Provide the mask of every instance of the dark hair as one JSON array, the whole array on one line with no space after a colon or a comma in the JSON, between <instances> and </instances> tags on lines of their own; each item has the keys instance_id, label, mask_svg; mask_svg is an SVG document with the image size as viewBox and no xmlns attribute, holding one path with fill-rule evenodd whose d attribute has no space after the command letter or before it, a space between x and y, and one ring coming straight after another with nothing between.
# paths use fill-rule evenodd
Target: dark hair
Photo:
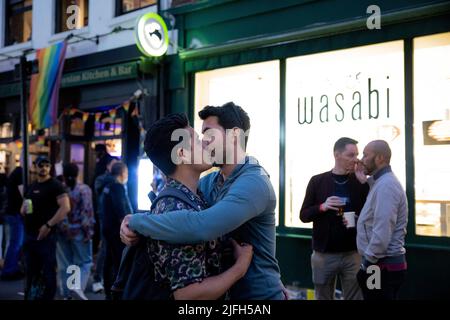
<instances>
[{"instance_id":1,"label":"dark hair","mask_svg":"<svg viewBox=\"0 0 450 320\"><path fill-rule=\"evenodd\" d=\"M342 137L335 142L333 150L335 153L336 151L340 152L344 151L346 147L346 145L350 144L354 144L354 145L358 144L358 141L355 140L347 137Z\"/></svg>"},{"instance_id":2,"label":"dark hair","mask_svg":"<svg viewBox=\"0 0 450 320\"><path fill-rule=\"evenodd\" d=\"M147 155L154 165L160 169L165 175L170 175L175 171L176 167L172 160L171 155L173 149L180 141L171 141L172 133L177 129L183 129L189 126L188 119L184 113L177 113L175 114L171 114L160 119L151 125L146 134L144 145L144 149Z\"/></svg>"},{"instance_id":3,"label":"dark hair","mask_svg":"<svg viewBox=\"0 0 450 320\"><path fill-rule=\"evenodd\" d=\"M121 162L115 162L111 169L111 174L113 177L117 177L123 173L127 167L125 163Z\"/></svg>"},{"instance_id":4,"label":"dark hair","mask_svg":"<svg viewBox=\"0 0 450 320\"><path fill-rule=\"evenodd\" d=\"M98 152L98 151L102 151L106 152L107 150L106 145L104 144L97 144L95 147L95 151Z\"/></svg>"},{"instance_id":5,"label":"dark hair","mask_svg":"<svg viewBox=\"0 0 450 320\"><path fill-rule=\"evenodd\" d=\"M241 129L245 132L250 129L250 119L246 111L243 110L240 106L236 105L232 102L229 102L221 106L205 106L198 114L203 121L209 117L214 116L218 117L218 121L219 125L226 129L231 129L237 127ZM245 137L245 147L247 146L248 138L248 134Z\"/></svg>"},{"instance_id":6,"label":"dark hair","mask_svg":"<svg viewBox=\"0 0 450 320\"><path fill-rule=\"evenodd\" d=\"M78 166L74 163L67 163L69 164L64 164L63 169L63 173L64 179L67 185L68 186L72 189L75 187L79 171L79 170Z\"/></svg>"},{"instance_id":7,"label":"dark hair","mask_svg":"<svg viewBox=\"0 0 450 320\"><path fill-rule=\"evenodd\" d=\"M111 157L107 157L106 160L106 166L108 166L111 162L115 160L119 161L120 159L118 157L112 156Z\"/></svg>"}]
</instances>

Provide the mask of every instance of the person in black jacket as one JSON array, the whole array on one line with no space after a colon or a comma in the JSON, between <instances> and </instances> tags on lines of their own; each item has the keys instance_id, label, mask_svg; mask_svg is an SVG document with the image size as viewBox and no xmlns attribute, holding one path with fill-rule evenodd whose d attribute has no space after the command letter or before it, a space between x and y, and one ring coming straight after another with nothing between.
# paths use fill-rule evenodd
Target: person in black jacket
<instances>
[{"instance_id":1,"label":"person in black jacket","mask_svg":"<svg viewBox=\"0 0 450 320\"><path fill-rule=\"evenodd\" d=\"M103 276L106 299L111 301L111 287L119 269L122 253L125 246L121 241L120 236L120 226L122 221L125 216L133 212L129 199L126 185L128 180L128 170L126 165L121 162L116 162L111 169L111 174L114 178L114 181L104 188L102 196L103 205L102 205L104 214L103 219L102 231L106 246L106 253L103 270Z\"/></svg>"},{"instance_id":2,"label":"person in black jacket","mask_svg":"<svg viewBox=\"0 0 450 320\"><path fill-rule=\"evenodd\" d=\"M311 259L315 296L316 300L330 300L334 299L337 277L339 276L343 291L344 299L351 300L362 300L362 295L356 277L362 259L357 252L356 245L356 228L347 228L342 215L343 211L348 212L353 211L357 217L364 205L369 189L362 177L355 175L355 169L359 162L357 158L358 154L357 140L344 137L337 140L334 146L335 167L331 170L312 177L308 184L303 204L300 213L300 219L304 222L313 222L313 237L312 241L313 251Z\"/></svg>"}]
</instances>

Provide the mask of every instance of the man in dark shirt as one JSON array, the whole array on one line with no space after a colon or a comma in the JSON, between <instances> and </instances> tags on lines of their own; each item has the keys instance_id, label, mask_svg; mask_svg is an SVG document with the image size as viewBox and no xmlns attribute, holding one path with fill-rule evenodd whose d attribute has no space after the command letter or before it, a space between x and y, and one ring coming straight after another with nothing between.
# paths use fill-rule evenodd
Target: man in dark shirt
<instances>
[{"instance_id":1,"label":"man in dark shirt","mask_svg":"<svg viewBox=\"0 0 450 320\"><path fill-rule=\"evenodd\" d=\"M105 241L105 248L106 254L103 269L103 276L106 299L108 300L112 299L111 292L111 287L117 275L119 268L123 249L125 247L120 238L120 226L122 221L125 216L133 212L129 199L126 185L128 180L128 170L126 165L121 162L115 162L111 169L111 174L114 179L110 184L104 187L102 195L102 209L104 214L103 218L102 229L103 238Z\"/></svg>"},{"instance_id":2,"label":"man in dark shirt","mask_svg":"<svg viewBox=\"0 0 450 320\"><path fill-rule=\"evenodd\" d=\"M5 259L5 264L1 276L1 280L13 280L23 278L23 274L19 267L19 255L23 242L24 230L23 219L19 212L23 201L22 194L23 190L22 171L22 167L16 167L11 173L6 183L6 192L7 202L5 210L5 221L9 228L9 244Z\"/></svg>"},{"instance_id":3,"label":"man in dark shirt","mask_svg":"<svg viewBox=\"0 0 450 320\"><path fill-rule=\"evenodd\" d=\"M24 247L25 251L27 268L26 273L27 278L26 282L25 299L30 299L37 298L47 300L52 300L56 292L56 238L54 230L54 226L63 220L70 210L70 203L68 195L62 184L58 181L50 176L51 163L47 157L43 156L39 156L34 163L37 170L37 181L30 186L25 195L25 200L20 212L25 218L25 227L26 235ZM33 280L39 278L41 271L44 284L44 290L42 296L38 297L34 297L31 291L33 284ZM29 200L31 200L31 209L29 204Z\"/></svg>"},{"instance_id":4,"label":"man in dark shirt","mask_svg":"<svg viewBox=\"0 0 450 320\"><path fill-rule=\"evenodd\" d=\"M97 177L105 173L107 169L107 165L111 160L112 156L107 152L107 149L105 144L99 144L95 146L95 150L97 162L95 167L94 178L94 182Z\"/></svg>"},{"instance_id":5,"label":"man in dark shirt","mask_svg":"<svg viewBox=\"0 0 450 320\"><path fill-rule=\"evenodd\" d=\"M340 277L344 298L350 300L356 299L361 300L362 296L356 279L356 275L359 269L361 259L356 249L356 228L346 228L341 211L346 212L354 211L357 216L360 212L366 199L369 189L368 185L360 182L354 172L358 162L358 157L357 141L349 138L344 137L337 140L334 146L335 165L332 170L312 177L307 187L304 201L300 213L300 219L304 222L313 222L313 253L311 259L315 297L319 300L333 300L334 296L337 277Z\"/></svg>"}]
</instances>

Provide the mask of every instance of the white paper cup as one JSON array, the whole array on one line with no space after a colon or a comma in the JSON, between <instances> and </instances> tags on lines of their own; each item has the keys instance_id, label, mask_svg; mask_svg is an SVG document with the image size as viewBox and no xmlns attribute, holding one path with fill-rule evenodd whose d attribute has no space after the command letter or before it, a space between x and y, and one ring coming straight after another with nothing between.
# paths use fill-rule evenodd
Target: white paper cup
<instances>
[{"instance_id":1,"label":"white paper cup","mask_svg":"<svg viewBox=\"0 0 450 320\"><path fill-rule=\"evenodd\" d=\"M346 228L351 228L355 227L355 212L344 212L343 215L347 222Z\"/></svg>"}]
</instances>

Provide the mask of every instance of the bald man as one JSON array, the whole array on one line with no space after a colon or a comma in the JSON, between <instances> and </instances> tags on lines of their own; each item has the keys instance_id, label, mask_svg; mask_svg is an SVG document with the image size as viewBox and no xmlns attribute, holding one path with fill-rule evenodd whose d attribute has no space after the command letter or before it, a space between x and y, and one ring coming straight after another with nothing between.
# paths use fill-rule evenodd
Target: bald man
<instances>
[{"instance_id":1,"label":"bald man","mask_svg":"<svg viewBox=\"0 0 450 320\"><path fill-rule=\"evenodd\" d=\"M365 300L393 300L397 299L400 287L404 280L407 267L404 247L408 214L407 201L405 192L399 181L392 171L390 166L391 152L388 142L381 140L376 140L369 143L364 150L360 175L369 175L368 183L371 187L365 204L358 219L357 228L357 248L362 257L361 268L357 276Z\"/></svg>"}]
</instances>

